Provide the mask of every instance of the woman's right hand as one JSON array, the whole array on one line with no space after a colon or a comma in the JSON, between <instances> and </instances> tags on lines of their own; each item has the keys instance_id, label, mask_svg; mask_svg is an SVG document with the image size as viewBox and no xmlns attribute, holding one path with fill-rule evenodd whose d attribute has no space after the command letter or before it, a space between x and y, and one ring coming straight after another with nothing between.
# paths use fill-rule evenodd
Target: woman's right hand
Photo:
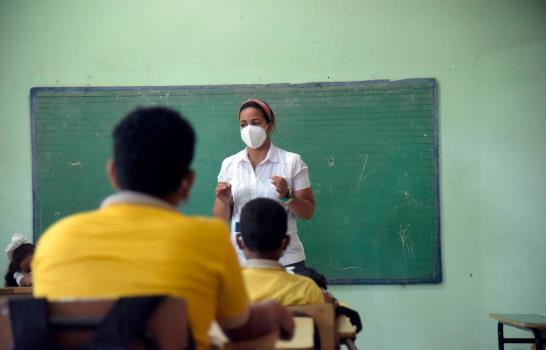
<instances>
[{"instance_id":1,"label":"woman's right hand","mask_svg":"<svg viewBox=\"0 0 546 350\"><path fill-rule=\"evenodd\" d=\"M233 201L233 199L231 191L231 184L227 182L219 182L217 185L215 190L216 196L221 202L227 206L230 206Z\"/></svg>"}]
</instances>

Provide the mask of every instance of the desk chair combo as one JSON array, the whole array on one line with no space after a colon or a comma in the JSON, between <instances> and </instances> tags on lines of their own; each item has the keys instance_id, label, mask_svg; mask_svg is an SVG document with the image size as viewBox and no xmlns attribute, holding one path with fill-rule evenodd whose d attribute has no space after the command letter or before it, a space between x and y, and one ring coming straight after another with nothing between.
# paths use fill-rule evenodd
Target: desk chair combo
<instances>
[{"instance_id":1,"label":"desk chair combo","mask_svg":"<svg viewBox=\"0 0 546 350\"><path fill-rule=\"evenodd\" d=\"M356 339L356 334L360 332L362 328L360 317L356 311L338 305L334 310L333 304L321 304L319 305L306 305L290 306L289 309L296 313L301 313L313 318L315 324L318 331L320 345L318 348L315 340L315 349L319 350L334 349L339 349L341 344L350 350L358 350L354 342Z\"/></svg>"},{"instance_id":2,"label":"desk chair combo","mask_svg":"<svg viewBox=\"0 0 546 350\"><path fill-rule=\"evenodd\" d=\"M149 350L171 350L194 349L186 316L186 307L183 300L169 297L144 297L122 298L118 300L99 300L60 302L48 302L44 299L35 299L31 297L0 298L0 350L34 350L38 349L49 350L99 349L104 350L112 349Z\"/></svg>"},{"instance_id":3,"label":"desk chair combo","mask_svg":"<svg viewBox=\"0 0 546 350\"><path fill-rule=\"evenodd\" d=\"M195 349L186 317L186 305L182 299L161 296L122 298L118 300L97 300L48 302L44 299L35 299L29 296L13 295L9 298L0 298L0 350L74 350L119 349L142 350L170 350ZM210 328L211 349L234 350L272 350L276 349L291 350L328 350L339 349L341 344L345 344L349 350L356 349L353 342L356 336L357 331L344 316L335 317L334 307L330 304L288 307L295 315L296 331L293 339L289 341L280 341L278 331L255 339L237 342L229 342L218 326Z\"/></svg>"},{"instance_id":4,"label":"desk chair combo","mask_svg":"<svg viewBox=\"0 0 546 350\"><path fill-rule=\"evenodd\" d=\"M546 338L546 315L534 314L490 314L490 317L498 321L497 333L498 335L498 344L499 350L504 350L504 344L509 343L530 344L534 344L535 349L545 350ZM508 338L504 337L504 327L505 325L528 331L533 334L533 338Z\"/></svg>"},{"instance_id":5,"label":"desk chair combo","mask_svg":"<svg viewBox=\"0 0 546 350\"><path fill-rule=\"evenodd\" d=\"M230 342L217 325L213 325L209 333L209 338L211 339L212 349L217 350L275 350L279 349L288 350L331 350L340 349L340 344L344 345L350 350L357 349L354 343L358 329L352 326L348 318L342 315L336 318L333 304L320 304L318 305L307 305L291 306L287 308L293 312L296 327L293 339L289 341L278 340L278 334L272 334L256 339L238 342Z\"/></svg>"}]
</instances>

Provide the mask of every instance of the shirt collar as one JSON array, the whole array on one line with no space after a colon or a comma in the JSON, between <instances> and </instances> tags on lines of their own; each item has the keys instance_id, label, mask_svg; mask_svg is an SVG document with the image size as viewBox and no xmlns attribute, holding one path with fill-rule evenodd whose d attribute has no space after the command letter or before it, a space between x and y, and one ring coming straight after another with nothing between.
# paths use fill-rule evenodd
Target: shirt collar
<instances>
[{"instance_id":1,"label":"shirt collar","mask_svg":"<svg viewBox=\"0 0 546 350\"><path fill-rule=\"evenodd\" d=\"M267 269L285 270L283 265L278 262L278 261L266 259L248 259L242 263L243 268Z\"/></svg>"},{"instance_id":2,"label":"shirt collar","mask_svg":"<svg viewBox=\"0 0 546 350\"><path fill-rule=\"evenodd\" d=\"M121 191L107 197L107 198L103 200L101 204L101 209L112 204L119 204L123 203L128 204L137 204L142 205L159 207L165 209L177 211L177 208L173 206L165 201L153 196L146 194L138 192L132 191Z\"/></svg>"},{"instance_id":3,"label":"shirt collar","mask_svg":"<svg viewBox=\"0 0 546 350\"><path fill-rule=\"evenodd\" d=\"M274 162L278 162L278 154L277 149L278 149L274 144L270 142L270 145L266 156L262 162L259 164L267 162L265 161ZM251 162L250 161L248 157L247 148L244 149L244 150L240 152L239 161L239 162L243 161L247 162Z\"/></svg>"}]
</instances>

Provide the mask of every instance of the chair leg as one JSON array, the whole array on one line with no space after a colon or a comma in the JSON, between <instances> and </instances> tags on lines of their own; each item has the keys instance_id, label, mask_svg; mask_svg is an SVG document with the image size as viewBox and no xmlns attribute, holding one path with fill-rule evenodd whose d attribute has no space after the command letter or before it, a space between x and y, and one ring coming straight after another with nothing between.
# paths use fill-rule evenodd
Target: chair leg
<instances>
[{"instance_id":1,"label":"chair leg","mask_svg":"<svg viewBox=\"0 0 546 350\"><path fill-rule=\"evenodd\" d=\"M500 321L498 324L498 344L499 350L504 350L504 344L503 329L503 325Z\"/></svg>"},{"instance_id":2,"label":"chair leg","mask_svg":"<svg viewBox=\"0 0 546 350\"><path fill-rule=\"evenodd\" d=\"M343 343L347 348L349 350L358 350L358 349L354 343L353 339L349 338L345 338L344 340L343 338Z\"/></svg>"},{"instance_id":3,"label":"chair leg","mask_svg":"<svg viewBox=\"0 0 546 350\"><path fill-rule=\"evenodd\" d=\"M544 340L542 337L541 331L538 329L533 329L533 333L535 337L535 339L536 349L540 349L543 350L544 348Z\"/></svg>"}]
</instances>

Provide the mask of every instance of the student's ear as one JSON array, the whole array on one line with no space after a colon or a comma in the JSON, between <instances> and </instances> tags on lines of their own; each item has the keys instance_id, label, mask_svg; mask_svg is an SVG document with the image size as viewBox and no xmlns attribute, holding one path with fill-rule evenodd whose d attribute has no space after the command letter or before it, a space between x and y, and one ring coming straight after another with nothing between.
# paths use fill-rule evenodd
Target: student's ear
<instances>
[{"instance_id":1,"label":"student's ear","mask_svg":"<svg viewBox=\"0 0 546 350\"><path fill-rule=\"evenodd\" d=\"M109 159L106 168L107 174L111 184L115 190L119 190L120 188L115 169L115 164L113 159Z\"/></svg>"},{"instance_id":2,"label":"student's ear","mask_svg":"<svg viewBox=\"0 0 546 350\"><path fill-rule=\"evenodd\" d=\"M291 239L289 235L285 235L285 238L283 240L281 245L282 251L286 250L290 243Z\"/></svg>"},{"instance_id":3,"label":"student's ear","mask_svg":"<svg viewBox=\"0 0 546 350\"><path fill-rule=\"evenodd\" d=\"M181 199L186 200L189 198L190 192L195 180L195 175L196 177L195 171L191 170L190 169L184 178L183 178L179 188L179 192Z\"/></svg>"},{"instance_id":4,"label":"student's ear","mask_svg":"<svg viewBox=\"0 0 546 350\"><path fill-rule=\"evenodd\" d=\"M245 248L244 242L241 234L236 234L236 243L239 249L244 250Z\"/></svg>"}]
</instances>

